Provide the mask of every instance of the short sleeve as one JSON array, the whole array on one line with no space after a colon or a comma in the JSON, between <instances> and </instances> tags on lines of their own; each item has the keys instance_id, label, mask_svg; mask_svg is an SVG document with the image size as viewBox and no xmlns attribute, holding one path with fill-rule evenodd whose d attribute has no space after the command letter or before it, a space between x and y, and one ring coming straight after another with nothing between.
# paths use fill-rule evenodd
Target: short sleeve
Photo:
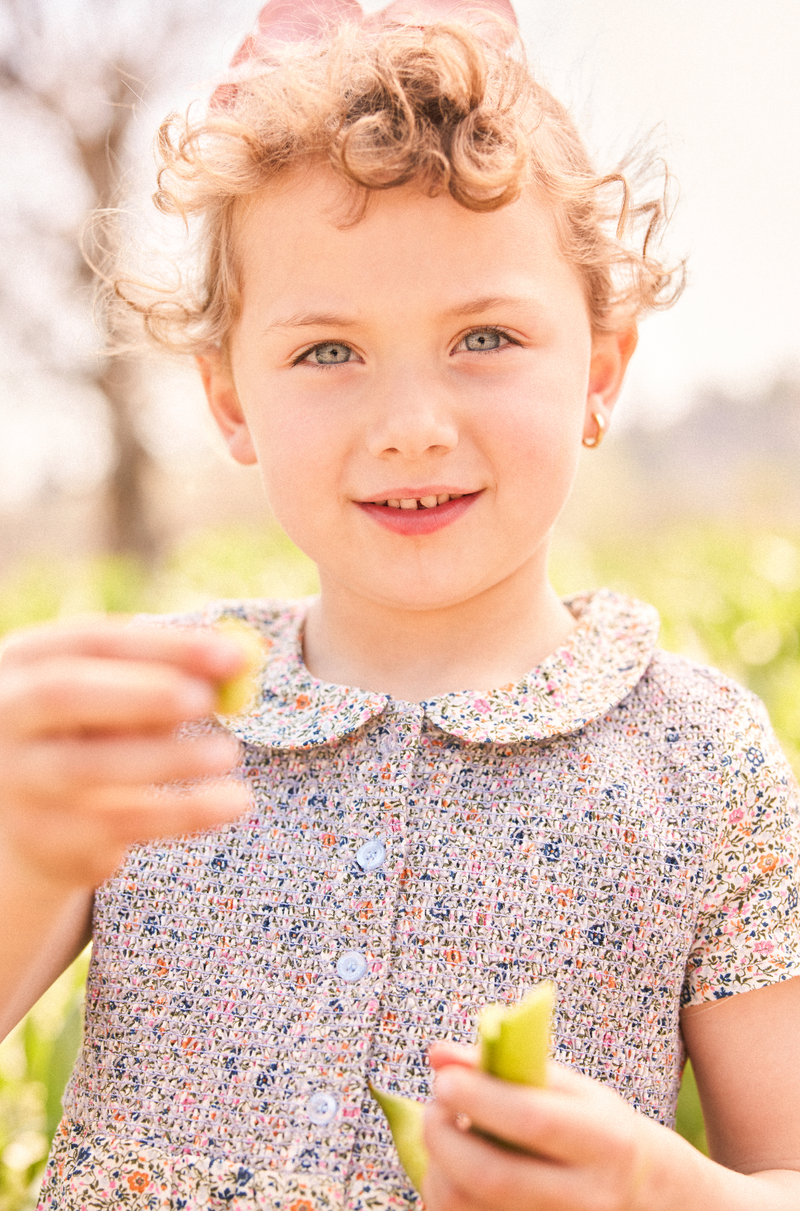
<instances>
[{"instance_id":1,"label":"short sleeve","mask_svg":"<svg viewBox=\"0 0 800 1211\"><path fill-rule=\"evenodd\" d=\"M800 915L798 911L798 882L800 875L800 793L794 776L774 734L762 702L748 693L735 711L723 743L722 763L726 793L721 808L721 817L687 966L681 1002L684 1007L745 992L800 975Z\"/></svg>"}]
</instances>

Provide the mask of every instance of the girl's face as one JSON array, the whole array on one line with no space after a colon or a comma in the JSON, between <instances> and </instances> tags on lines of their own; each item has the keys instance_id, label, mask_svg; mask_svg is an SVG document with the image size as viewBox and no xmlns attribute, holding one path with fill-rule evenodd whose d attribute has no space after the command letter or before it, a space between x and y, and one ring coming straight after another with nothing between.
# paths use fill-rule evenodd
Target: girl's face
<instances>
[{"instance_id":1,"label":"girl's face","mask_svg":"<svg viewBox=\"0 0 800 1211\"><path fill-rule=\"evenodd\" d=\"M199 360L212 409L236 459L259 462L273 511L290 536L319 566L323 592L338 587L376 602L411 610L447 608L521 575L544 578L548 536L572 485L583 434L596 434L595 410L608 416L636 337L632 331L593 337L579 277L559 253L552 214L530 194L491 214L469 212L447 196L428 198L411 186L373 195L364 220L342 227L343 186L326 170L318 169L265 190L251 203L241 224L238 252L242 273L242 307L228 355L207 355Z\"/></svg>"}]
</instances>

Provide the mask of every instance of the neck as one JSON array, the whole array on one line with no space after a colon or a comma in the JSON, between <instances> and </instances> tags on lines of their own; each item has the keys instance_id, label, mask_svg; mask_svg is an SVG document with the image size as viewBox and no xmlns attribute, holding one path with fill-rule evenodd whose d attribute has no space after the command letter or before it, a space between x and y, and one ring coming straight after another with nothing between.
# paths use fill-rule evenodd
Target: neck
<instances>
[{"instance_id":1,"label":"neck","mask_svg":"<svg viewBox=\"0 0 800 1211\"><path fill-rule=\"evenodd\" d=\"M508 579L464 601L438 608L408 608L367 599L322 576L322 592L310 611L305 626L304 657L311 674L322 680L386 694L407 701L421 701L443 693L462 690L487 690L515 682L563 644L576 623L551 586L542 559L522 567Z\"/></svg>"}]
</instances>

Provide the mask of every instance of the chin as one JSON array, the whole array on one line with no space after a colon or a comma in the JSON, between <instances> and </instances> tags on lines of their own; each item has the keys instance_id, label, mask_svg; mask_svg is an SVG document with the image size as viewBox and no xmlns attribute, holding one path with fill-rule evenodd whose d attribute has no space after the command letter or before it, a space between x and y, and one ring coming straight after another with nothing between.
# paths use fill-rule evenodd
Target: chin
<instances>
[{"instance_id":1,"label":"chin","mask_svg":"<svg viewBox=\"0 0 800 1211\"><path fill-rule=\"evenodd\" d=\"M454 578L438 576L429 583L421 582L418 578L402 579L365 587L357 591L383 605L393 609L416 612L444 610L460 605L478 595L487 588L486 584L454 583Z\"/></svg>"}]
</instances>

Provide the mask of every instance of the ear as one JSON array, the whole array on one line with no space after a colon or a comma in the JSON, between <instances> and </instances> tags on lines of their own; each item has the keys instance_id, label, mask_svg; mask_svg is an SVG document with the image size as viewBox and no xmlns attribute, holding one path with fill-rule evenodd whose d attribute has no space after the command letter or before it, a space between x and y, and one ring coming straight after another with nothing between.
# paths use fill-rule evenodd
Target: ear
<instances>
[{"instance_id":1,"label":"ear","mask_svg":"<svg viewBox=\"0 0 800 1211\"><path fill-rule=\"evenodd\" d=\"M628 364L638 342L638 333L635 321L616 331L600 331L593 333L592 348L584 424L584 438L591 446L603 433L598 434L598 425L594 413L602 417L601 431L607 429L613 408L621 389Z\"/></svg>"},{"instance_id":2,"label":"ear","mask_svg":"<svg viewBox=\"0 0 800 1211\"><path fill-rule=\"evenodd\" d=\"M214 349L205 354L198 355L196 359L211 412L225 440L232 457L242 465L251 465L257 463L257 458L245 417L240 405L227 354L223 350Z\"/></svg>"}]
</instances>

